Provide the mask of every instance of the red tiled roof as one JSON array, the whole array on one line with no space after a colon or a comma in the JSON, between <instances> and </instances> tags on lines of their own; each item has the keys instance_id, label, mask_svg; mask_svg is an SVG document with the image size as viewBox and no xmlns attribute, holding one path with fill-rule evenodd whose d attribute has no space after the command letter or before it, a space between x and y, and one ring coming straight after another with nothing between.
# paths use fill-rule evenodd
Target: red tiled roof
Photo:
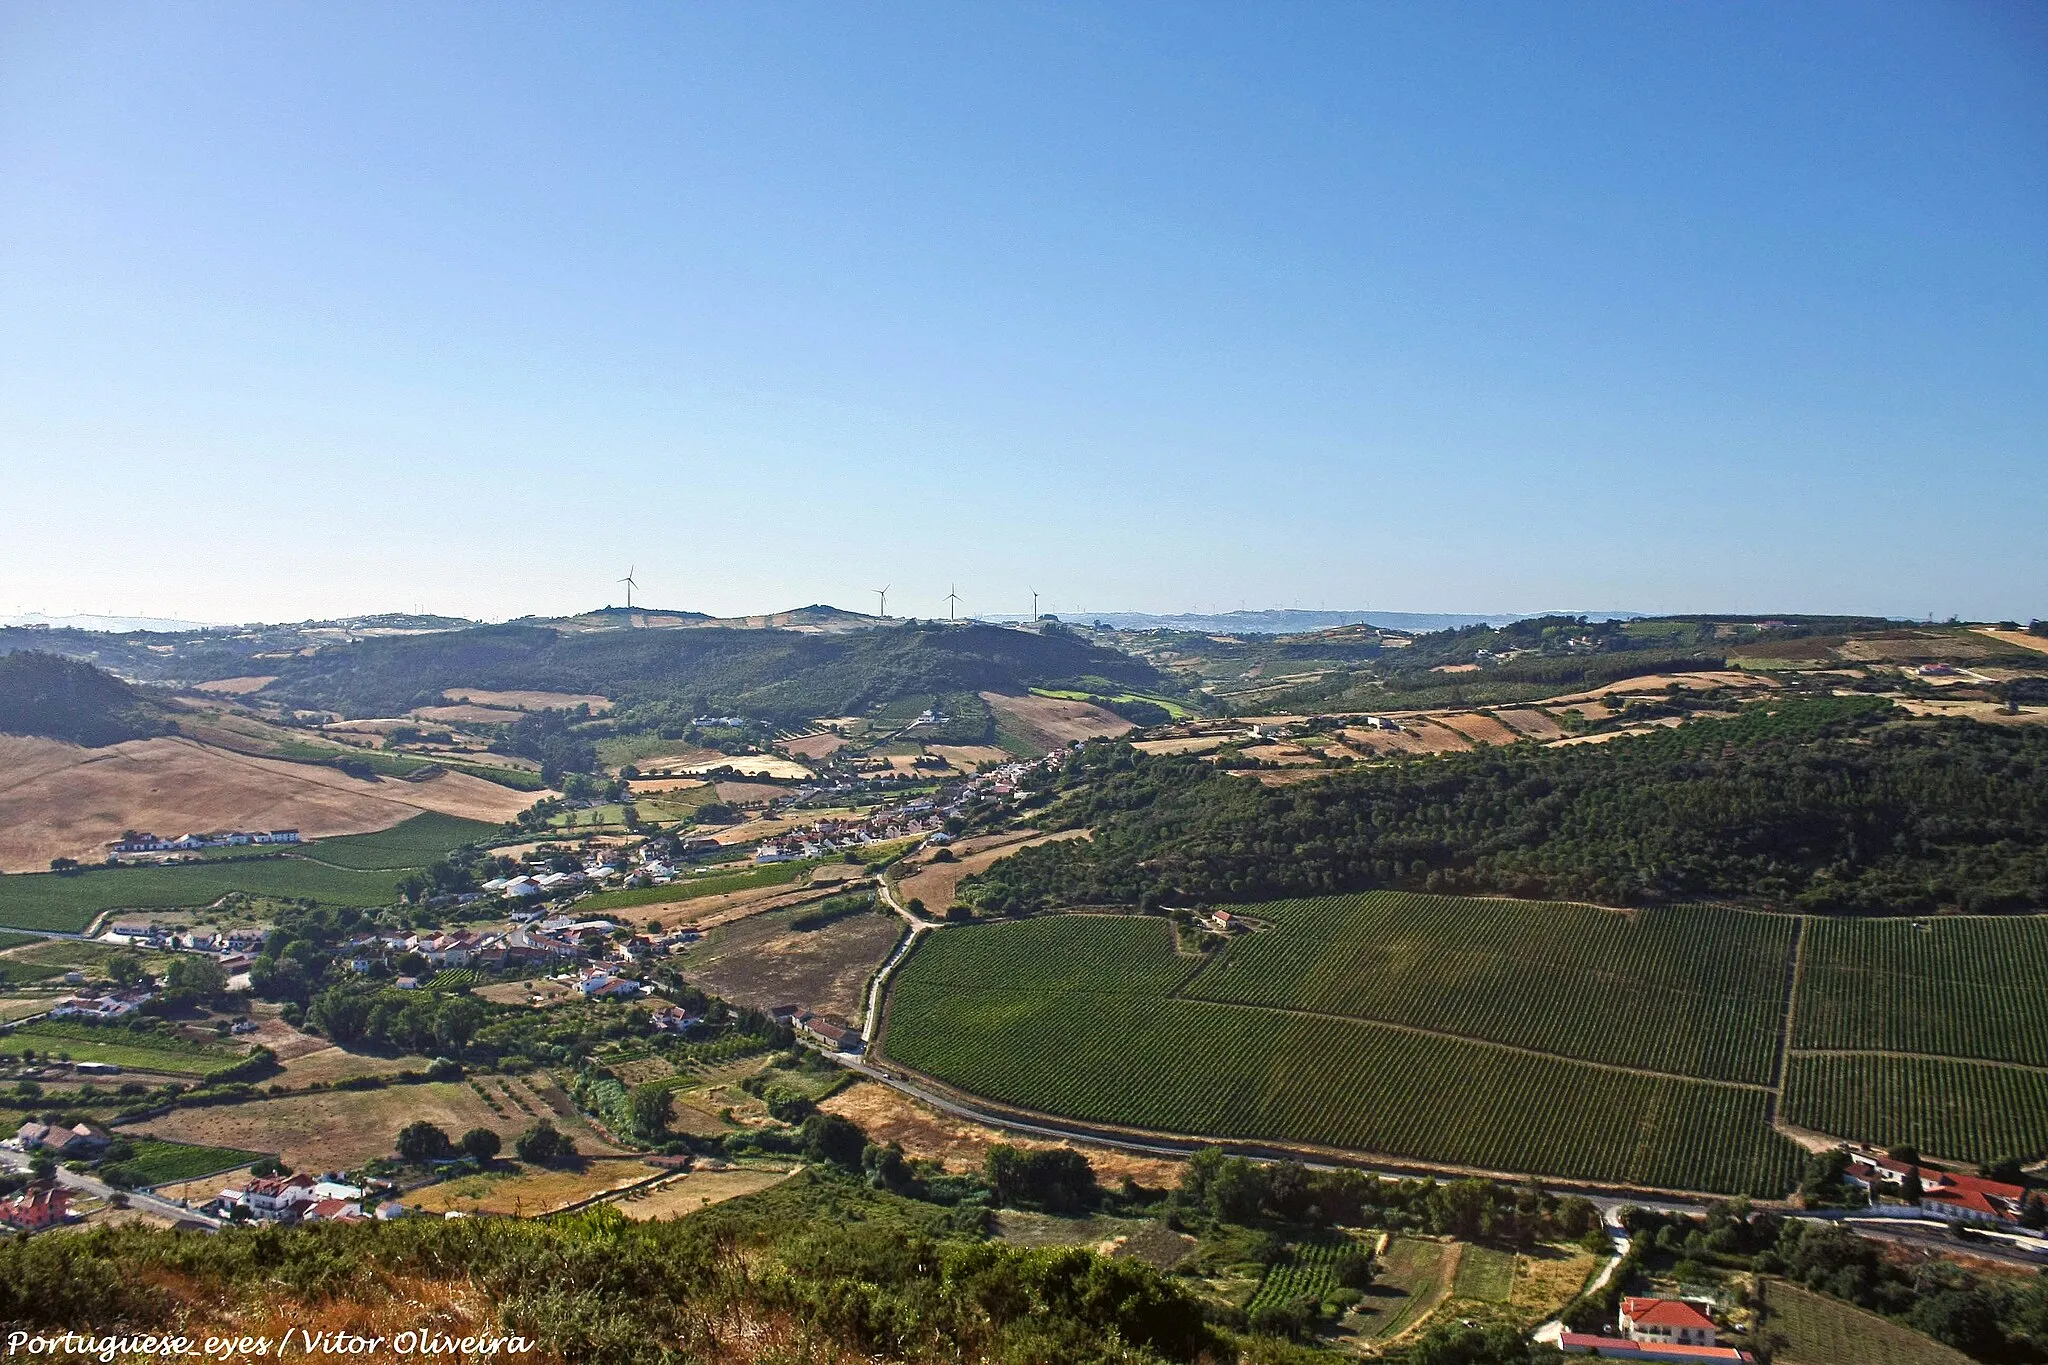
<instances>
[{"instance_id":1,"label":"red tiled roof","mask_svg":"<svg viewBox=\"0 0 2048 1365\"><path fill-rule=\"evenodd\" d=\"M1715 1325L1712 1319L1696 1307L1683 1301L1654 1298L1625 1298L1622 1305L1622 1313L1639 1326L1713 1330Z\"/></svg>"},{"instance_id":2,"label":"red tiled roof","mask_svg":"<svg viewBox=\"0 0 2048 1365\"><path fill-rule=\"evenodd\" d=\"M1624 1351L1638 1358L1663 1359L1675 1362L1725 1362L1729 1365L1746 1365L1754 1359L1749 1353L1732 1347L1667 1344L1635 1341L1621 1338L1567 1332L1560 1335L1560 1347L1568 1353L1608 1353L1624 1359Z\"/></svg>"}]
</instances>

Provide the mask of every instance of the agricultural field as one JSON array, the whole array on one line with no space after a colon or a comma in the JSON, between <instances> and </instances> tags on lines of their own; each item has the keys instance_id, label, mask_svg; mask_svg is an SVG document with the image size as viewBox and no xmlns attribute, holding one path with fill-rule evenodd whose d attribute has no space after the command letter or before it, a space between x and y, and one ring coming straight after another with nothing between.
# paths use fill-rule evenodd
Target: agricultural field
<instances>
[{"instance_id":1,"label":"agricultural field","mask_svg":"<svg viewBox=\"0 0 2048 1365\"><path fill-rule=\"evenodd\" d=\"M1901 1324L1839 1300L1772 1278L1759 1285L1765 1305L1758 1337L1769 1343L1773 1365L1970 1365L1971 1358Z\"/></svg>"},{"instance_id":2,"label":"agricultural field","mask_svg":"<svg viewBox=\"0 0 2048 1365\"><path fill-rule=\"evenodd\" d=\"M2013 1155L2032 1155L2048 1149L2048 1070L1932 1058L1866 1054L1794 1055L1790 1060L1783 1107L1786 1120L1802 1127L1892 1146L1915 1145L1927 1153L1968 1162L1985 1162Z\"/></svg>"},{"instance_id":3,"label":"agricultural field","mask_svg":"<svg viewBox=\"0 0 2048 1365\"><path fill-rule=\"evenodd\" d=\"M407 1196L407 1205L425 1213L461 1213L536 1217L651 1178L661 1169L630 1157L586 1161L564 1168L529 1167L515 1162L499 1162L493 1170L430 1185Z\"/></svg>"},{"instance_id":4,"label":"agricultural field","mask_svg":"<svg viewBox=\"0 0 2048 1365\"><path fill-rule=\"evenodd\" d=\"M995 717L998 745L1015 754L1035 757L1078 740L1125 734L1136 727L1112 712L1085 701L1035 696L1010 696L985 691L981 695Z\"/></svg>"},{"instance_id":5,"label":"agricultural field","mask_svg":"<svg viewBox=\"0 0 2048 1365\"><path fill-rule=\"evenodd\" d=\"M1789 918L1686 905L1620 913L1582 905L1376 893L1259 906L1251 913L1274 926L1241 938L1185 992L1192 998L1303 1010L1412 1026L1590 1060L1691 1076L1769 1084L1795 923Z\"/></svg>"},{"instance_id":6,"label":"agricultural field","mask_svg":"<svg viewBox=\"0 0 2048 1365\"><path fill-rule=\"evenodd\" d=\"M258 1159L262 1153L240 1149L189 1145L147 1138L131 1139L136 1156L107 1169L134 1186L149 1187L192 1180L245 1166Z\"/></svg>"},{"instance_id":7,"label":"agricultural field","mask_svg":"<svg viewBox=\"0 0 2048 1365\"><path fill-rule=\"evenodd\" d=\"M277 1151L287 1165L300 1170L348 1170L375 1156L389 1155L399 1130L417 1119L435 1123L454 1135L478 1126L494 1129L509 1144L535 1121L532 1115L494 1095L487 1098L465 1082L398 1084L379 1090L315 1092L249 1101L239 1104L177 1110L125 1130L195 1144ZM579 1150L589 1155L615 1155L617 1151L587 1128L550 1106L541 1111L576 1140Z\"/></svg>"},{"instance_id":8,"label":"agricultural field","mask_svg":"<svg viewBox=\"0 0 2048 1365\"><path fill-rule=\"evenodd\" d=\"M40 939L24 937L25 947L10 948L0 953L0 984L22 984L52 980L74 970L95 975L115 953L123 950L107 944L73 939ZM161 971L168 960L162 953L138 952L146 970Z\"/></svg>"},{"instance_id":9,"label":"agricultural field","mask_svg":"<svg viewBox=\"0 0 2048 1365\"><path fill-rule=\"evenodd\" d=\"M930 854L919 854L900 865L895 888L899 902L906 903L913 898L920 899L931 914L938 915L957 901L958 886L965 878L985 870L997 861L1029 845L1087 836L1078 830L1046 835L1028 831L963 839L948 847L953 860L934 863Z\"/></svg>"},{"instance_id":10,"label":"agricultural field","mask_svg":"<svg viewBox=\"0 0 2048 1365\"><path fill-rule=\"evenodd\" d=\"M1805 946L1795 1048L1883 1050L2048 1066L2048 1009L2044 1007L2044 982L2048 982L2048 916L1960 917L1924 919L1836 919L1811 921Z\"/></svg>"},{"instance_id":11,"label":"agricultural field","mask_svg":"<svg viewBox=\"0 0 2048 1365\"><path fill-rule=\"evenodd\" d=\"M0 735L0 868L10 873L37 873L59 856L97 864L126 829L148 829L173 836L194 829L298 827L310 838L387 829L429 810L492 821L510 819L534 797L455 770L419 782L350 776L322 760L351 750L305 746L304 763L246 753L183 737L159 737L89 750L55 740ZM380 760L398 761L397 755L375 755Z\"/></svg>"},{"instance_id":12,"label":"agricultural field","mask_svg":"<svg viewBox=\"0 0 2048 1365\"><path fill-rule=\"evenodd\" d=\"M1452 1297L1506 1305L1512 1298L1518 1263L1515 1253L1469 1244L1461 1252L1452 1289Z\"/></svg>"},{"instance_id":13,"label":"agricultural field","mask_svg":"<svg viewBox=\"0 0 2048 1365\"><path fill-rule=\"evenodd\" d=\"M1303 1299L1319 1305L1338 1287L1336 1269L1339 1258L1355 1246L1350 1239L1339 1234L1331 1234L1300 1241L1291 1248L1288 1258L1271 1266L1245 1310L1251 1314L1268 1307L1278 1308Z\"/></svg>"},{"instance_id":14,"label":"agricultural field","mask_svg":"<svg viewBox=\"0 0 2048 1365\"><path fill-rule=\"evenodd\" d=\"M599 893L577 902L578 913L594 916L607 912L661 904L677 903L734 892L791 885L803 878L814 864L803 860L750 868L743 871L680 879L667 885Z\"/></svg>"},{"instance_id":15,"label":"agricultural field","mask_svg":"<svg viewBox=\"0 0 2048 1365\"><path fill-rule=\"evenodd\" d=\"M1369 1339L1383 1340L1397 1335L1426 1318L1445 1298L1456 1269L1456 1245L1408 1237L1394 1237L1378 1259L1379 1273L1355 1313Z\"/></svg>"},{"instance_id":16,"label":"agricultural field","mask_svg":"<svg viewBox=\"0 0 2048 1365\"><path fill-rule=\"evenodd\" d=\"M159 1074L198 1077L239 1062L247 1055L243 1050L193 1042L157 1033L136 1033L122 1027L108 1027L64 1021L40 1021L20 1026L0 1042L0 1056L19 1056L31 1048L39 1055L67 1055L71 1060L100 1062Z\"/></svg>"},{"instance_id":17,"label":"agricultural field","mask_svg":"<svg viewBox=\"0 0 2048 1365\"><path fill-rule=\"evenodd\" d=\"M633 1190L611 1201L626 1217L641 1221L680 1217L732 1199L754 1194L778 1184L799 1168L781 1169L758 1167L745 1167L720 1170L695 1170L643 1190Z\"/></svg>"},{"instance_id":18,"label":"agricultural field","mask_svg":"<svg viewBox=\"0 0 2048 1365\"><path fill-rule=\"evenodd\" d=\"M393 829L375 834L326 838L290 854L168 866L95 869L69 875L50 873L0 876L0 924L69 932L80 932L102 911L206 907L230 892L365 907L395 902L397 882L408 872L446 854L456 844L494 830L492 826L430 813L417 815Z\"/></svg>"},{"instance_id":19,"label":"agricultural field","mask_svg":"<svg viewBox=\"0 0 2048 1365\"><path fill-rule=\"evenodd\" d=\"M801 929L792 924L806 912L798 908L756 914L712 930L704 941L687 949L677 964L692 984L733 1003L764 1009L785 1003L801 1004L814 1011L852 1018L861 1012L866 983L905 932L902 920L886 910L853 914L817 928Z\"/></svg>"},{"instance_id":20,"label":"agricultural field","mask_svg":"<svg viewBox=\"0 0 2048 1365\"><path fill-rule=\"evenodd\" d=\"M1768 1126L1768 1093L1761 1088L1653 1076L1359 1021L1177 997L1173 993L1202 963L1175 954L1170 923L1154 919L1065 916L1016 923L952 928L927 936L894 986L885 1048L888 1056L969 1091L1022 1107L1149 1129L1241 1139L1278 1139L1488 1168L1712 1191L1780 1194L1796 1168L1797 1150Z\"/></svg>"}]
</instances>

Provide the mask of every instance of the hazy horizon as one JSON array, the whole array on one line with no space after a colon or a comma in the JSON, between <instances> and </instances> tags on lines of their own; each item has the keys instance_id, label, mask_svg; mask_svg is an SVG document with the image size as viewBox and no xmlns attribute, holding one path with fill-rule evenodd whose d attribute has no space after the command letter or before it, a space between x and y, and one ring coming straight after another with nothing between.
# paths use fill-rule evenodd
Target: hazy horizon
<instances>
[{"instance_id":1,"label":"hazy horizon","mask_svg":"<svg viewBox=\"0 0 2048 1365\"><path fill-rule=\"evenodd\" d=\"M1166 613L1269 603L1482 612L1581 602L1639 611L1830 612L1995 619L2048 615L2048 491L2048 11L1923 4L1605 8L1458 6L476 7L22 3L0 13L0 453L15 514L0 545L0 610L273 621L344 616L368 604L488 619L586 610L634 568L648 598L723 615L819 601L865 611L885 583L897 614L1010 613L1119 601Z\"/></svg>"}]
</instances>

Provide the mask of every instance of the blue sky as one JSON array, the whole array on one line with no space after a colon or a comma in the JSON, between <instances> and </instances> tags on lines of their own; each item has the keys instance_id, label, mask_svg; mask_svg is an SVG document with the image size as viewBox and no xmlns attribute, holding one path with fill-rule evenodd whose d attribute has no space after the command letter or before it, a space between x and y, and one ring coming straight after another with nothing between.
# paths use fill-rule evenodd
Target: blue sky
<instances>
[{"instance_id":1,"label":"blue sky","mask_svg":"<svg viewBox=\"0 0 2048 1365\"><path fill-rule=\"evenodd\" d=\"M269 620L410 607L494 617L596 606L630 565L654 602L726 613L820 601L938 615L954 583L966 611L1140 609L1288 606L1464 611L1602 608L2048 615L2048 10L1923 4L154 5L13 3L0 19L0 608Z\"/></svg>"}]
</instances>

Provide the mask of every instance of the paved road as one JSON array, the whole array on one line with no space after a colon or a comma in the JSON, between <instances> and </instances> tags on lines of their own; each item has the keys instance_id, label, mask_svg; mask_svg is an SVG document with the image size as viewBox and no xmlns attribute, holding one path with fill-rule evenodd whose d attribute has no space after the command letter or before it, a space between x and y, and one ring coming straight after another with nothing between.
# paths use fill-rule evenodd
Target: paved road
<instances>
[{"instance_id":1,"label":"paved road","mask_svg":"<svg viewBox=\"0 0 2048 1365\"><path fill-rule=\"evenodd\" d=\"M209 1230L219 1230L220 1221L177 1203L140 1190L122 1191L84 1173L69 1171L60 1166L54 1173L59 1185L107 1200L123 1197L131 1207L174 1221L189 1220ZM0 1164L24 1172L30 1165L29 1155L0 1148Z\"/></svg>"}]
</instances>

